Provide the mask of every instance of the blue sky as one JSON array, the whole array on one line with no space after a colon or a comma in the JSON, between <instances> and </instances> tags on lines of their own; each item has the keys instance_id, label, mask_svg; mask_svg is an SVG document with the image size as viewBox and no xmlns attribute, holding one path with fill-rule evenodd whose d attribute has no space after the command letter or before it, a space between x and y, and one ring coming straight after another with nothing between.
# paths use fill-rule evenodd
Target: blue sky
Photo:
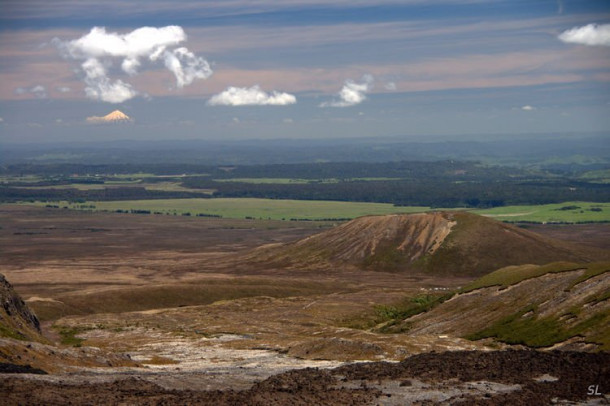
<instances>
[{"instance_id":1,"label":"blue sky","mask_svg":"<svg viewBox=\"0 0 610 406\"><path fill-rule=\"evenodd\" d=\"M0 142L42 142L119 140L372 137L395 136L420 139L442 135L452 139L493 137L502 134L605 131L610 128L610 5L609 1L566 0L541 1L499 0L355 0L349 1L297 0L139 1L41 0L0 0ZM91 125L86 118L104 115L118 108L134 119L129 125Z\"/></svg>"}]
</instances>

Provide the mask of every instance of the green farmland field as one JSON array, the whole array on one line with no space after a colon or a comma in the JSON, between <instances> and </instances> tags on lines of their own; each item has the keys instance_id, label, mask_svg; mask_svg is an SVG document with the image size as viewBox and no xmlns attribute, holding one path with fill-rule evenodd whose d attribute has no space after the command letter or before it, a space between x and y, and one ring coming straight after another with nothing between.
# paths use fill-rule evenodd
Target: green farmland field
<instances>
[{"instance_id":1,"label":"green farmland field","mask_svg":"<svg viewBox=\"0 0 610 406\"><path fill-rule=\"evenodd\" d=\"M391 204L352 202L266 199L248 198L216 198L206 199L193 198L189 199L170 199L115 201L90 201L83 203L56 202L52 204L73 209L81 209L101 211L129 211L133 210L146 211L153 213L182 215L188 213L194 217L198 214L220 216L227 218L245 218L283 220L297 219L304 220L335 219L350 219L366 215L379 215L397 213L409 213L431 211L431 207L415 206L404 207ZM596 222L610 222L610 203L566 202L565 203L533 206L509 206L486 209L468 210L474 213L507 222L528 222L545 223L558 222L573 223ZM44 206L47 202L27 203Z\"/></svg>"},{"instance_id":2,"label":"green farmland field","mask_svg":"<svg viewBox=\"0 0 610 406\"><path fill-rule=\"evenodd\" d=\"M516 222L537 222L542 223L563 222L572 223L595 222L606 222L610 221L610 203L570 202L563 202L565 203L542 205L497 207L497 208L481 210L474 210L473 212L481 215L488 216L501 221Z\"/></svg>"},{"instance_id":3,"label":"green farmland field","mask_svg":"<svg viewBox=\"0 0 610 406\"><path fill-rule=\"evenodd\" d=\"M367 178L360 178L340 179L336 178L314 179L283 178L238 178L218 179L214 179L215 182L235 182L257 184L296 184L319 183L337 183L345 181L374 181L397 180L402 178L378 177L369 177Z\"/></svg>"},{"instance_id":4,"label":"green farmland field","mask_svg":"<svg viewBox=\"0 0 610 406\"><path fill-rule=\"evenodd\" d=\"M155 191L176 192L187 192L204 193L209 194L213 193L213 189L197 189L184 187L178 182L160 182L150 183L142 182L142 180L125 180L123 181L106 181L103 183L74 183L57 185L43 186L45 187L35 186L19 186L17 188L34 190L45 189L75 189L84 191L91 190L102 190L114 187L143 187L147 190Z\"/></svg>"},{"instance_id":5,"label":"green farmland field","mask_svg":"<svg viewBox=\"0 0 610 406\"><path fill-rule=\"evenodd\" d=\"M81 206L88 209L95 205L95 210L116 211L145 210L153 213L174 214L181 215L188 212L193 216L198 214L217 215L227 218L243 218L247 217L278 220L301 219L313 220L320 219L349 219L370 214L413 213L431 210L427 207L396 207L390 204L349 202L320 201L277 200L271 199L238 198L194 199L169 199L122 201L89 201L84 204L69 204L63 201L58 205L79 210ZM47 203L36 203L43 206Z\"/></svg>"}]
</instances>

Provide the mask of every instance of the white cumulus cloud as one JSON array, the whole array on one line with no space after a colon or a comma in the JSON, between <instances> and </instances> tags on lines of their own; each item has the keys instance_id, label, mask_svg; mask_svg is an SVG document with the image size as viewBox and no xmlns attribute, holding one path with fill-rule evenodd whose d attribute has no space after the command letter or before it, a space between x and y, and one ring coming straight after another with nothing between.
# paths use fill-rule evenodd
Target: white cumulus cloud
<instances>
[{"instance_id":1,"label":"white cumulus cloud","mask_svg":"<svg viewBox=\"0 0 610 406\"><path fill-rule=\"evenodd\" d=\"M392 91L396 91L397 90L397 86L395 82L387 82L384 86L386 90Z\"/></svg>"},{"instance_id":2,"label":"white cumulus cloud","mask_svg":"<svg viewBox=\"0 0 610 406\"><path fill-rule=\"evenodd\" d=\"M270 94L261 90L259 86L256 85L249 88L229 87L224 91L210 98L207 104L214 106L222 105L229 106L262 105L286 105L293 104L297 101L295 96L287 93L282 93L274 91Z\"/></svg>"},{"instance_id":3,"label":"white cumulus cloud","mask_svg":"<svg viewBox=\"0 0 610 406\"><path fill-rule=\"evenodd\" d=\"M181 88L192 83L196 79L207 79L213 73L209 63L202 58L195 55L183 46L172 51L166 51L163 53L165 66L176 76L177 86Z\"/></svg>"},{"instance_id":4,"label":"white cumulus cloud","mask_svg":"<svg viewBox=\"0 0 610 406\"><path fill-rule=\"evenodd\" d=\"M339 99L328 102L321 103L319 107L348 107L362 103L366 99L366 95L372 88L374 79L372 75L367 74L364 75L359 83L349 80L346 81L343 87L338 94Z\"/></svg>"},{"instance_id":5,"label":"white cumulus cloud","mask_svg":"<svg viewBox=\"0 0 610 406\"><path fill-rule=\"evenodd\" d=\"M530 105L526 105L521 107L521 110L526 111L532 111L536 109L536 108Z\"/></svg>"},{"instance_id":6,"label":"white cumulus cloud","mask_svg":"<svg viewBox=\"0 0 610 406\"><path fill-rule=\"evenodd\" d=\"M582 45L595 46L599 45L606 46L610 46L610 24L596 25L598 24L590 24L580 27L575 27L565 31L557 37L562 41L567 43L584 44Z\"/></svg>"},{"instance_id":7,"label":"white cumulus cloud","mask_svg":"<svg viewBox=\"0 0 610 406\"><path fill-rule=\"evenodd\" d=\"M129 76L136 76L145 64L163 63L166 68L175 75L177 88L189 85L196 79L207 79L213 72L208 62L190 51L184 46L176 47L188 39L181 26L167 26L165 27L142 27L125 34L109 32L103 27L95 27L87 34L75 40L63 41L56 38L52 41L66 59L81 61L80 68L84 74L85 92L89 98L114 103L119 103L132 98L139 93L130 84L119 79L112 80L109 73L116 62L120 65L120 69Z\"/></svg>"}]
</instances>

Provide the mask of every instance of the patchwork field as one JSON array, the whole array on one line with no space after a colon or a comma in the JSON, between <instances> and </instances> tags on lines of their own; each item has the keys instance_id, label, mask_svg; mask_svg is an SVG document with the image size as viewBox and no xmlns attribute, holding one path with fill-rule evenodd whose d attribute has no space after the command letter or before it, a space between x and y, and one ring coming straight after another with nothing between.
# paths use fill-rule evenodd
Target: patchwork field
<instances>
[{"instance_id":1,"label":"patchwork field","mask_svg":"<svg viewBox=\"0 0 610 406\"><path fill-rule=\"evenodd\" d=\"M420 206L396 206L391 204L375 203L307 200L290 200L247 198L223 198L203 199L182 199L127 200L119 201L91 201L82 203L66 202L45 202L23 203L38 206L48 205L77 210L102 211L143 211L151 214L205 216L217 216L230 219L306 220L347 220L366 215L379 215L435 211L443 209ZM500 221L519 223L583 223L610 222L610 203L574 202L565 202L557 204L521 206L507 206L490 209L468 209L473 213L493 218ZM158 188L164 188L165 184L159 184Z\"/></svg>"},{"instance_id":2,"label":"patchwork field","mask_svg":"<svg viewBox=\"0 0 610 406\"><path fill-rule=\"evenodd\" d=\"M488 216L501 221L517 222L558 223L610 222L610 203L572 202L562 202L564 203L542 205L516 206L499 207L491 209L475 210L473 212L481 215Z\"/></svg>"},{"instance_id":3,"label":"patchwork field","mask_svg":"<svg viewBox=\"0 0 610 406\"><path fill-rule=\"evenodd\" d=\"M217 182L237 182L257 184L295 184L318 183L338 183L344 181L372 181L393 180L397 180L401 178L383 177L367 177L365 178L357 178L341 179L335 178L313 179L289 178L240 178L218 179L213 180Z\"/></svg>"},{"instance_id":4,"label":"patchwork field","mask_svg":"<svg viewBox=\"0 0 610 406\"><path fill-rule=\"evenodd\" d=\"M427 207L397 207L392 204L304 200L287 200L244 198L228 198L198 199L166 199L123 201L95 201L83 203L58 202L58 206L74 209L80 209L111 212L119 210L127 211L138 210L144 210L152 213L184 215L188 213L193 216L200 215L212 215L232 219L240 219L249 218L253 219L284 220L296 219L303 220L350 219L365 215L421 212L431 209ZM49 203L37 203L38 206L44 206Z\"/></svg>"}]
</instances>

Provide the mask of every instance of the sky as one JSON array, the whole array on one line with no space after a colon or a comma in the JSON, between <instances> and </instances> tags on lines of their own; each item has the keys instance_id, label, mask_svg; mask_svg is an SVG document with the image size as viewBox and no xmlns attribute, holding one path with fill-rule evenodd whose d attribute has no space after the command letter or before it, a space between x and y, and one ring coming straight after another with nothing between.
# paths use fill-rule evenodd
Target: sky
<instances>
[{"instance_id":1,"label":"sky","mask_svg":"<svg viewBox=\"0 0 610 406\"><path fill-rule=\"evenodd\" d=\"M610 2L606 0L203 0L102 0L0 0L0 143L27 143L90 142L124 140L222 140L298 138L395 137L418 140L442 136L452 140L543 133L582 133L610 131ZM103 116L117 109L133 118L125 124L104 124L87 118Z\"/></svg>"}]
</instances>

